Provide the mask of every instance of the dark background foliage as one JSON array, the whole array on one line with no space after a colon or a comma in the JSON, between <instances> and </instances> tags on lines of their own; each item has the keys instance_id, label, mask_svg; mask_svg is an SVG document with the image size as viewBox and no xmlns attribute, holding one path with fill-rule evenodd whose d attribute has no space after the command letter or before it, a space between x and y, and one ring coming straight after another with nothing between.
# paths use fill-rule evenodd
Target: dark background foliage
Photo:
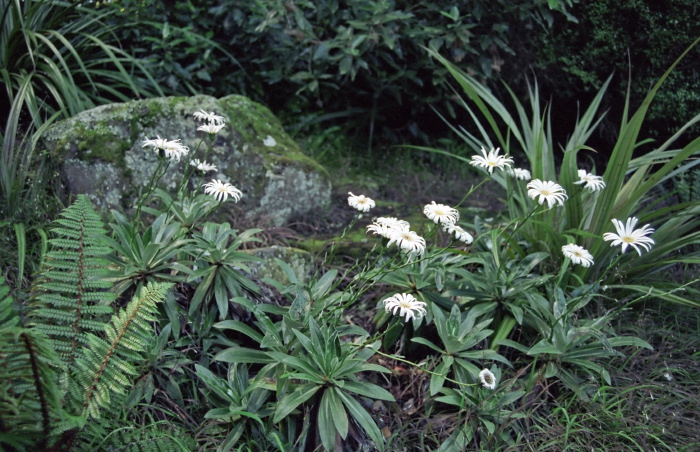
<instances>
[{"instance_id":1,"label":"dark background foliage","mask_svg":"<svg viewBox=\"0 0 700 452\"><path fill-rule=\"evenodd\" d=\"M277 0L178 2L172 7L157 0L122 0L107 5L120 10L114 17L115 21L134 18L134 12L152 27L124 30L121 41L133 52L148 57L163 83L173 89L206 93L218 96L238 92L263 102L287 119L286 123L303 127L315 123L332 121L370 140L377 137L384 142L426 140L435 127L444 127L431 108L449 111L452 92L444 69L430 59L423 47L434 46L472 73L487 78L498 74L504 61L515 53L512 39L522 39L510 32L514 23L527 28L534 33L543 33L558 15L566 18L564 2L548 2L559 5L551 10L545 0L529 1L482 0L461 4L444 0L423 1L329 0L321 2Z\"/></svg>"},{"instance_id":2,"label":"dark background foliage","mask_svg":"<svg viewBox=\"0 0 700 452\"><path fill-rule=\"evenodd\" d=\"M561 130L570 130L566 121L575 121L577 101L584 106L611 73L616 73L607 98L610 116L596 138L603 149L612 143L624 103L630 69L633 107L689 43L700 33L696 16L698 6L694 0L568 1L483 0L460 2L441 0L424 1L328 0L324 1L230 0L168 3L157 0L120 0L106 5L117 10L113 21L138 21L142 25L122 30L121 43L135 54L148 58L163 86L182 93L204 92L219 97L236 91L269 105L291 127L300 129L323 122L323 128L338 124L370 144L373 140L385 143L427 141L446 129L432 109L457 119L450 99L453 95L444 70L428 57L422 46L434 46L471 74L490 81L495 90L501 89L499 78L524 94L527 76L538 80L544 99L553 101L555 120L563 120ZM696 49L672 75L652 108L650 135L662 139L700 109L700 88L696 64L700 51Z\"/></svg>"},{"instance_id":3,"label":"dark background foliage","mask_svg":"<svg viewBox=\"0 0 700 452\"><path fill-rule=\"evenodd\" d=\"M694 0L634 0L622 2L611 0L596 0L577 3L570 12L580 21L577 25L555 15L552 27L523 41L516 49L517 59L506 61L502 75L508 81L522 87L523 67L530 67L536 76L544 97L553 100L554 121L575 121L578 102L584 107L611 73L614 77L602 107L610 112L594 138L604 154L604 148L614 142L629 87L632 108L638 106L648 91L674 61L700 34L700 21L695 20L700 12L700 3ZM666 139L700 111L700 48L696 47L676 68L665 82L651 106L643 138L651 137L657 141ZM699 134L700 128L696 125L687 136L686 142ZM566 124L561 130L571 130Z\"/></svg>"}]
</instances>

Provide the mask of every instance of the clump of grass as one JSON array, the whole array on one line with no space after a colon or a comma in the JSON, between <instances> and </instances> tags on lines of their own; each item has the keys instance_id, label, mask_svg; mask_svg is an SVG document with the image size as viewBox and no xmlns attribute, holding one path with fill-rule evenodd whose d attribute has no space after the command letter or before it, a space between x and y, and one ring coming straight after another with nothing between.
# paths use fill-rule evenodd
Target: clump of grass
<instances>
[{"instance_id":1,"label":"clump of grass","mask_svg":"<svg viewBox=\"0 0 700 452\"><path fill-rule=\"evenodd\" d=\"M562 393L533 409L524 430L528 432L512 450L563 451L594 450L619 451L691 451L700 447L700 396L696 390L700 385L700 312L694 309L658 304L653 308L629 311L618 320L617 329L620 334L633 334L648 341L655 349L628 349L625 358L614 358L608 365L613 381L613 386L600 386L586 404L572 394Z\"/></svg>"}]
</instances>

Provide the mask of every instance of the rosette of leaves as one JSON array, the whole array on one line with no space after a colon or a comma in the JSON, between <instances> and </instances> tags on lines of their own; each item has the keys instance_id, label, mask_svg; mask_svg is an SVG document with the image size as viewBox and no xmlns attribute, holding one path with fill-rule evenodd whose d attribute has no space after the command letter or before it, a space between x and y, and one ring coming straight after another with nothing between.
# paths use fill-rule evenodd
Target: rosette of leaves
<instances>
[{"instance_id":1,"label":"rosette of leaves","mask_svg":"<svg viewBox=\"0 0 700 452\"><path fill-rule=\"evenodd\" d=\"M217 224L211 223L205 223L201 231L193 234L194 245L189 252L195 259L194 264L197 270L191 271L189 281L198 281L196 290L190 302L189 315L194 317L203 301L208 308L209 301L215 301L220 319L225 319L228 314L231 297L243 297L246 293L259 294L260 290L256 284L242 273L250 271L245 262L260 262L261 259L250 254L242 252L240 248L244 243L258 241L253 235L262 229L250 229L239 234L226 223Z\"/></svg>"},{"instance_id":2,"label":"rosette of leaves","mask_svg":"<svg viewBox=\"0 0 700 452\"><path fill-rule=\"evenodd\" d=\"M366 336L366 332L361 328L350 325L333 329L329 324L321 328L312 317L309 321L308 336L297 329L292 331L303 347L303 353L299 353L295 356L269 351L270 356L286 366L288 379L301 381L305 383L292 383L278 400L273 422L278 422L290 415L302 405L311 403L316 414L317 428L323 447L327 450L333 450L338 435L345 441L349 431L350 420L356 422L369 436L378 448L383 449L383 437L373 418L355 398L354 394L376 400L395 401L394 397L387 390L366 381L361 381L356 374L366 371L389 373L388 369L376 364L366 363L374 354L379 342L363 348L350 343L341 343L340 337L349 334Z\"/></svg>"},{"instance_id":3,"label":"rosette of leaves","mask_svg":"<svg viewBox=\"0 0 700 452\"><path fill-rule=\"evenodd\" d=\"M198 194L194 196L189 196L181 192L174 198L165 191L159 188L155 188L153 195L161 200L162 204L174 218L188 230L192 230L197 223L203 221L206 217L219 204L212 196L204 194ZM157 217L163 213L160 210L144 206L143 211L150 213Z\"/></svg>"},{"instance_id":4,"label":"rosette of leaves","mask_svg":"<svg viewBox=\"0 0 700 452\"><path fill-rule=\"evenodd\" d=\"M584 285L575 290L567 296L560 287L549 287L547 297L537 293L527 294L528 302L524 307L524 324L537 332L536 343L529 347L513 340L501 339L497 343L511 347L528 356L535 357L540 369L539 377L545 379L556 378L585 401L588 397L580 384L585 380L580 375L597 375L608 385L612 384L609 372L605 367L597 363L596 360L613 356L625 356L615 347L634 346L652 349L651 345L639 338L628 336L616 336L608 326L614 311L592 320L576 314L596 295L597 285Z\"/></svg>"},{"instance_id":5,"label":"rosette of leaves","mask_svg":"<svg viewBox=\"0 0 700 452\"><path fill-rule=\"evenodd\" d=\"M435 399L439 403L447 405L450 409L457 409L456 413L452 412L444 414L455 418L454 428L436 450L443 452L459 452L467 450L500 450L506 445L514 445L515 441L510 435L511 429L503 429L502 426L512 423L514 419L522 418L526 415L508 408L526 393L521 390L511 391L509 387L494 391L472 384L478 381L478 377L471 380L465 380L463 385L452 388L445 387L439 390L443 394ZM492 370L498 382L501 378L501 370L495 367Z\"/></svg>"},{"instance_id":6,"label":"rosette of leaves","mask_svg":"<svg viewBox=\"0 0 700 452\"><path fill-rule=\"evenodd\" d=\"M264 336L241 322L231 321L220 322L216 327L238 331L259 342L261 350L233 347L219 353L214 360L238 364L266 364L259 372L258 378L275 375L277 398L272 423L277 424L285 420L289 429L296 428L299 411L303 407L307 424L310 415L315 419L321 443L326 450L332 450L338 439L347 439L351 421L359 425L379 448L383 449L384 439L377 425L365 408L356 400L356 396L377 400L394 401L394 397L386 390L372 383L360 380L358 374L365 371L389 373L387 368L366 362L374 355L379 342L363 347L341 341L340 337L349 335L367 337L367 332L360 327L349 325L334 327L327 325L321 328L313 318L308 318L308 328L286 315L278 325L273 324L260 308L249 305L260 320L259 325L265 332ZM302 428L301 437L296 440L305 444L308 440L309 428Z\"/></svg>"},{"instance_id":7,"label":"rosette of leaves","mask_svg":"<svg viewBox=\"0 0 700 452\"><path fill-rule=\"evenodd\" d=\"M480 304L470 308L466 313L461 313L459 308L454 305L447 319L439 307L432 305L433 320L443 347L438 346L429 340L422 337L413 337L413 342L425 345L439 353L440 361L436 367L430 382L430 394L434 395L438 393L445 383L447 376L451 374L455 376L458 381L470 381L470 379L477 379L482 366L478 366L473 362L497 361L510 366L510 362L504 357L492 350L485 348L485 340L494 332L486 327L493 322L493 317L488 318L496 308L496 304Z\"/></svg>"},{"instance_id":8,"label":"rosette of leaves","mask_svg":"<svg viewBox=\"0 0 700 452\"><path fill-rule=\"evenodd\" d=\"M184 238L184 233L180 224L174 221L165 213L159 215L145 231L141 233L138 225L131 221L121 213L113 210L112 215L115 222L110 224L114 234L114 238L109 238L109 244L116 252L109 256L110 261L118 267L113 276L114 285L113 291L118 295L130 290L135 292L148 282L161 282L165 281L178 282L183 281L190 269L179 260L180 254L187 251L187 247L191 240Z\"/></svg>"},{"instance_id":9,"label":"rosette of leaves","mask_svg":"<svg viewBox=\"0 0 700 452\"><path fill-rule=\"evenodd\" d=\"M207 400L212 409L205 414L205 419L214 420L218 425L226 421L232 427L221 444L220 450L228 450L241 443L256 444L262 450L262 445L269 442L270 435L275 435L277 441L281 441L271 424L271 417L274 413L274 404L270 399L274 392L275 386L265 379L258 376L251 377L247 366L243 364L232 366L229 370L227 379L221 378L206 368L197 364L195 366L197 375L204 383L207 389L206 394ZM272 449L272 444L270 444L268 449Z\"/></svg>"}]
</instances>

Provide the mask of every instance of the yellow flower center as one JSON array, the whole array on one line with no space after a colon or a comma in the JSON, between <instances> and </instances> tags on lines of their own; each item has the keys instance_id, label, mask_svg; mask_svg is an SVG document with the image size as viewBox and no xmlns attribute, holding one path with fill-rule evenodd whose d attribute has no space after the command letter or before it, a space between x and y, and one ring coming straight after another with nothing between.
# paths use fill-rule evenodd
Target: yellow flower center
<instances>
[{"instance_id":1,"label":"yellow flower center","mask_svg":"<svg viewBox=\"0 0 700 452\"><path fill-rule=\"evenodd\" d=\"M636 240L631 236L625 236L621 238L623 242L631 244L636 242Z\"/></svg>"},{"instance_id":2,"label":"yellow flower center","mask_svg":"<svg viewBox=\"0 0 700 452\"><path fill-rule=\"evenodd\" d=\"M540 193L541 195L547 197L552 195L553 194L549 191L545 189L544 189L540 191Z\"/></svg>"}]
</instances>

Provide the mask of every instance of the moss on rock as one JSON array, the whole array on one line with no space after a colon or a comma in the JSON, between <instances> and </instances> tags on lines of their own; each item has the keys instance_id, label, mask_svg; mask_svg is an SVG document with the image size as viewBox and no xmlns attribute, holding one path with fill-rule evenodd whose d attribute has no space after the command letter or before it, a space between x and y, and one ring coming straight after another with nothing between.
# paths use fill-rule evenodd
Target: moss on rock
<instances>
[{"instance_id":1,"label":"moss on rock","mask_svg":"<svg viewBox=\"0 0 700 452\"><path fill-rule=\"evenodd\" d=\"M324 168L305 154L284 130L278 119L265 107L242 96L232 95L218 100L209 96L200 95L191 97L170 97L149 99L98 107L56 124L47 131L44 143L60 165L67 191L103 185L103 189L87 193L98 206L129 208L148 184L153 173L160 163L158 156L148 148L142 148L143 140L158 137L172 140L178 139L191 150L190 156L178 163L170 162L168 171L160 182L161 189L172 190L179 186L188 159L197 158L217 165L219 171L207 175L208 179L215 178L233 184L243 191L245 204L250 215L267 217L274 225L281 225L291 217L328 204L330 199L330 178ZM226 118L226 127L211 140L207 134L198 131L192 114L199 110L218 113ZM112 181L94 180L99 174L104 178L106 167L113 176ZM276 143L272 146L264 144L269 135ZM199 182L189 189L198 189Z\"/></svg>"}]
</instances>

